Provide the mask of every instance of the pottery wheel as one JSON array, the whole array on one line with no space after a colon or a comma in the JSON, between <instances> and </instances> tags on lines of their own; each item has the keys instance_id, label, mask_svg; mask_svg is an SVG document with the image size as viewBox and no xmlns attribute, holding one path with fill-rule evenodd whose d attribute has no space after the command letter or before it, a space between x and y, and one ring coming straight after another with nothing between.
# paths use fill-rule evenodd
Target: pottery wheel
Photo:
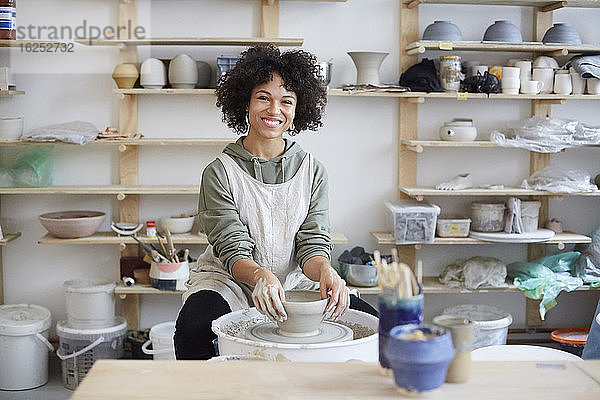
<instances>
[{"instance_id":1,"label":"pottery wheel","mask_svg":"<svg viewBox=\"0 0 600 400\"><path fill-rule=\"evenodd\" d=\"M333 322L323 321L320 326L317 334L311 336L297 337L286 336L281 334L277 325L273 322L265 322L259 323L251 327L246 330L246 338L254 341L290 344L305 344L328 343L350 341L354 338L352 329L343 325Z\"/></svg>"}]
</instances>

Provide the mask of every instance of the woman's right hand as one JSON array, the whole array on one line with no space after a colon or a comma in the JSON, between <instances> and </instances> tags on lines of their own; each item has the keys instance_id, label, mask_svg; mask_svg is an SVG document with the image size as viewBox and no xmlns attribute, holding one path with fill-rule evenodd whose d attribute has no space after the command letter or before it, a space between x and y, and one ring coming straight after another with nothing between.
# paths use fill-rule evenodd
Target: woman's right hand
<instances>
[{"instance_id":1,"label":"woman's right hand","mask_svg":"<svg viewBox=\"0 0 600 400\"><path fill-rule=\"evenodd\" d=\"M256 279L256 284L252 294L252 298L255 306L259 312L267 316L274 321L284 321L287 319L287 315L283 305L285 298L283 286L277 277L270 271L261 267L255 271L254 275Z\"/></svg>"}]
</instances>

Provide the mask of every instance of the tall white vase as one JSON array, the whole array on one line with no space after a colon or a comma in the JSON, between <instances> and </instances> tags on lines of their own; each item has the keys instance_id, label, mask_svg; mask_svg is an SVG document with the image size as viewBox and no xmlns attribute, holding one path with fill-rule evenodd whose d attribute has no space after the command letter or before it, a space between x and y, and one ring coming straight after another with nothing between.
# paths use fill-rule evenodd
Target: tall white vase
<instances>
[{"instance_id":1,"label":"tall white vase","mask_svg":"<svg viewBox=\"0 0 600 400\"><path fill-rule=\"evenodd\" d=\"M357 78L356 85L364 85L368 84L377 85L381 84L379 76L379 69L384 59L390 53L384 52L348 52L347 54L352 58L357 70Z\"/></svg>"}]
</instances>

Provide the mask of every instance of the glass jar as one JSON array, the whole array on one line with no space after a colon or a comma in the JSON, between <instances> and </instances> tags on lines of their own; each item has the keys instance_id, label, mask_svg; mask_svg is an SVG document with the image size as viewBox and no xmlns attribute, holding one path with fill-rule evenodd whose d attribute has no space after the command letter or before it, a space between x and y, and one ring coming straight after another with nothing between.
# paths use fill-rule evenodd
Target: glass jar
<instances>
[{"instance_id":1,"label":"glass jar","mask_svg":"<svg viewBox=\"0 0 600 400\"><path fill-rule=\"evenodd\" d=\"M0 0L0 39L8 39L12 40L16 39L16 0Z\"/></svg>"},{"instance_id":2,"label":"glass jar","mask_svg":"<svg viewBox=\"0 0 600 400\"><path fill-rule=\"evenodd\" d=\"M440 56L440 82L442 87L445 91L454 92L458 91L460 88L460 83L462 78L461 65L461 60L460 56Z\"/></svg>"}]
</instances>

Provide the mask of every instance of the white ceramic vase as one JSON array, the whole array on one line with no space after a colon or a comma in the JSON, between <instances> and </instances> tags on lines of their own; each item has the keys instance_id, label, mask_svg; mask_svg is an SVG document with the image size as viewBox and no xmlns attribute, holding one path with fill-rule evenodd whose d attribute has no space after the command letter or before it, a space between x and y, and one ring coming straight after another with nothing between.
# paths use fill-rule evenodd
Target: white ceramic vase
<instances>
[{"instance_id":1,"label":"white ceramic vase","mask_svg":"<svg viewBox=\"0 0 600 400\"><path fill-rule=\"evenodd\" d=\"M352 58L357 70L357 76L356 85L365 85L369 84L374 85L379 85L381 84L379 76L379 69L384 59L390 53L384 52L348 52L347 54Z\"/></svg>"}]
</instances>

